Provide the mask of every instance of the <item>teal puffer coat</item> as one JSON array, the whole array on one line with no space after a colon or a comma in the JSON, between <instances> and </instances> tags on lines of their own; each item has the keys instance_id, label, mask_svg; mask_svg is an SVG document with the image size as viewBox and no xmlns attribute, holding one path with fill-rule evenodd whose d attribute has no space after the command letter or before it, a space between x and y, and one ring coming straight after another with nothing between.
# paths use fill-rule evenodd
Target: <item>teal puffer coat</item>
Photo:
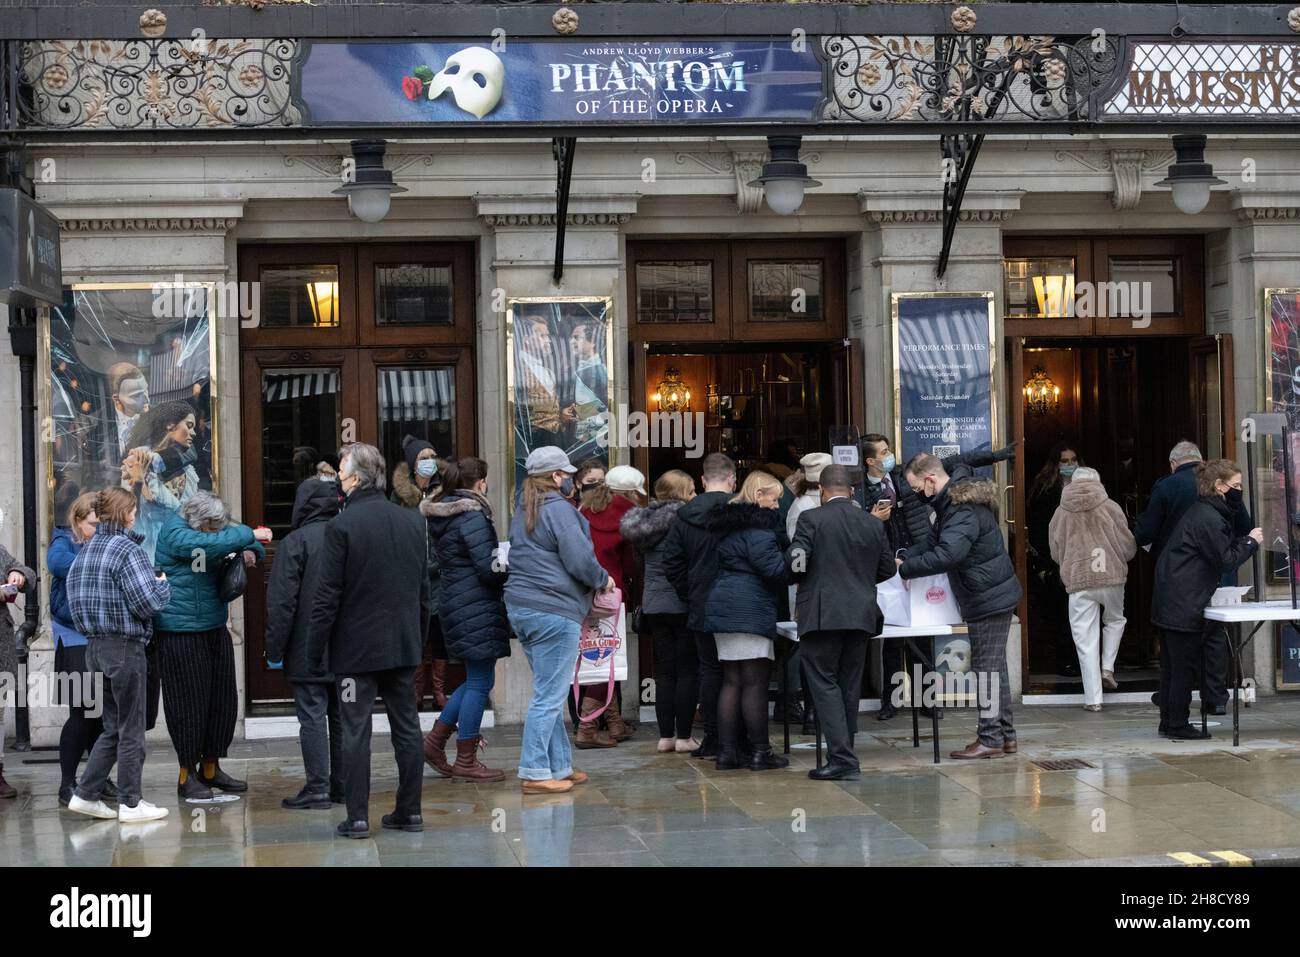
<instances>
[{"instance_id":1,"label":"teal puffer coat","mask_svg":"<svg viewBox=\"0 0 1300 957\"><path fill-rule=\"evenodd\" d=\"M264 550L248 526L233 523L220 531L211 533L194 530L175 512L168 515L160 531L155 553L155 564L166 574L171 587L170 603L154 618L154 630L169 632L201 632L225 627L228 617L227 605L218 598L218 586L225 556L248 549L264 558Z\"/></svg>"}]
</instances>

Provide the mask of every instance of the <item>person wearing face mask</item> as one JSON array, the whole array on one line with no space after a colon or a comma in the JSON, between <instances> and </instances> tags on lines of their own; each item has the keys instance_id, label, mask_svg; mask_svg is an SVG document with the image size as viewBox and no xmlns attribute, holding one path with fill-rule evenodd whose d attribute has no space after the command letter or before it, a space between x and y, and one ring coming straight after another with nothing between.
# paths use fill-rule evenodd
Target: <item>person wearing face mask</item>
<instances>
[{"instance_id":1,"label":"person wearing face mask","mask_svg":"<svg viewBox=\"0 0 1300 957\"><path fill-rule=\"evenodd\" d=\"M340 452L339 484L347 499L347 508L325 524L319 581L313 596L308 627L307 665L313 674L326 671L325 654L328 648L328 671L335 675L339 687L344 791L348 817L337 827L338 836L356 839L370 837L368 808L370 791L372 712L376 696L384 700L398 773L395 811L383 817L383 828L415 832L423 829L420 802L424 756L413 682L430 621L426 523L422 515L389 502L385 496L386 466L382 454L372 444L352 443Z\"/></svg>"},{"instance_id":2,"label":"person wearing face mask","mask_svg":"<svg viewBox=\"0 0 1300 957\"><path fill-rule=\"evenodd\" d=\"M1052 558L1049 537L1050 524L1060 505L1063 490L1082 461L1073 446L1067 443L1057 443L1029 487L1026 498L1029 576L1032 611L1040 615L1053 641L1057 673L1069 677L1078 677L1081 673L1068 617L1068 597L1061 579L1060 568Z\"/></svg>"},{"instance_id":3,"label":"person wearing face mask","mask_svg":"<svg viewBox=\"0 0 1300 957\"><path fill-rule=\"evenodd\" d=\"M1012 718L1010 684L1005 655L1011 620L1022 593L995 514L999 495L995 482L976 478L969 470L958 466L951 478L940 460L924 452L911 458L903 473L912 490L930 502L936 515L934 546L897 560L899 573L904 580L946 573L969 634L972 654L971 669L978 675L997 675L998 702L981 702L976 741L950 756L957 760L996 758L1019 750Z\"/></svg>"},{"instance_id":4,"label":"person wearing face mask","mask_svg":"<svg viewBox=\"0 0 1300 957\"><path fill-rule=\"evenodd\" d=\"M450 661L443 637L438 614L440 607L440 571L433 542L431 537L428 543L427 560L430 582L430 597L432 613L429 629L429 637L415 681L417 707L423 703L427 692L432 692L436 709L445 707L449 696L465 679L463 663ZM392 487L388 500L400 506L418 510L422 504L438 495L442 487L439 460L432 444L408 434L402 440L403 461L397 463L391 475Z\"/></svg>"},{"instance_id":5,"label":"person wearing face mask","mask_svg":"<svg viewBox=\"0 0 1300 957\"><path fill-rule=\"evenodd\" d=\"M572 495L567 497L576 507L580 507L584 496L600 487L604 483L606 471L605 465L600 459L590 458L579 464L572 479L573 491Z\"/></svg>"},{"instance_id":6,"label":"person wearing face mask","mask_svg":"<svg viewBox=\"0 0 1300 957\"><path fill-rule=\"evenodd\" d=\"M917 554L933 546L935 536L930 504L914 493L904 476L888 437L879 433L869 433L861 439L861 448L866 480L862 486L859 504L873 516L883 522L891 550L898 556ZM894 676L901 672L910 673L910 657L903 638L889 638L882 641L881 709L877 714L877 720L889 720L897 714L890 691ZM946 457L940 460L947 474L956 475L959 468L968 471L1012 459L1017 446L1013 443L998 450L978 450ZM921 708L921 713L929 718L930 708Z\"/></svg>"},{"instance_id":7,"label":"person wearing face mask","mask_svg":"<svg viewBox=\"0 0 1300 957\"><path fill-rule=\"evenodd\" d=\"M1156 566L1151 621L1162 630L1162 643L1168 650L1161 660L1159 733L1174 740L1200 740L1211 736L1189 722L1191 696L1200 668L1205 622L1203 613L1225 572L1232 571L1250 560L1263 541L1262 529L1256 527L1243 536L1234 533L1235 513L1242 508L1242 471L1230 460L1221 459L1201 464L1195 469L1199 498L1186 511L1166 543Z\"/></svg>"},{"instance_id":8,"label":"person wearing face mask","mask_svg":"<svg viewBox=\"0 0 1300 957\"><path fill-rule=\"evenodd\" d=\"M533 692L525 720L518 775L524 795L566 792L587 779L586 773L573 770L570 744L564 723L563 703L574 677L582 626L591 609L594 590L613 591L614 580L598 562L586 519L566 502L575 470L560 447L545 446L531 450L523 466L527 475L510 527L509 571L504 594L508 619L533 671Z\"/></svg>"}]
</instances>

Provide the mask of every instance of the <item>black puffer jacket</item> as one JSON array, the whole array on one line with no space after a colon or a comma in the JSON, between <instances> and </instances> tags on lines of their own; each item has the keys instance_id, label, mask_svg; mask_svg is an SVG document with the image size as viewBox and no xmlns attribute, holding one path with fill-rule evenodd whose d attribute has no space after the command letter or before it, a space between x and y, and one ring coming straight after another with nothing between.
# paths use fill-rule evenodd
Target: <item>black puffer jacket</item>
<instances>
[{"instance_id":1,"label":"black puffer jacket","mask_svg":"<svg viewBox=\"0 0 1300 957\"><path fill-rule=\"evenodd\" d=\"M267 662L282 661L285 676L293 683L333 683L335 679L329 668L327 645L319 665L310 663L308 631L312 597L319 585L322 552L326 525L340 510L337 484L322 482L313 478L301 483L295 502L295 528L275 548L267 597L265 652Z\"/></svg>"},{"instance_id":2,"label":"black puffer jacket","mask_svg":"<svg viewBox=\"0 0 1300 957\"><path fill-rule=\"evenodd\" d=\"M892 550L915 554L934 546L935 538L931 508L913 492L906 480L903 465L897 465L890 475L897 497L897 503L885 527ZM997 450L982 449L947 457L941 460L946 471L953 476L962 465L968 467L966 474L970 474L969 470L983 467L1014 458L1015 446L1009 445ZM886 496L882 485L864 481L860 501L863 507L869 512L878 500Z\"/></svg>"},{"instance_id":3,"label":"black puffer jacket","mask_svg":"<svg viewBox=\"0 0 1300 957\"><path fill-rule=\"evenodd\" d=\"M642 556L644 564L642 579L644 583L641 601L642 611L648 614L683 614L688 610L666 577L663 567L664 542L675 521L677 512L687 504L683 501L670 499L652 501L645 507L632 508L622 516L619 532Z\"/></svg>"},{"instance_id":4,"label":"black puffer jacket","mask_svg":"<svg viewBox=\"0 0 1300 957\"><path fill-rule=\"evenodd\" d=\"M708 526L710 512L717 505L725 503L732 497L730 492L703 492L677 511L677 518L663 542L663 567L665 575L680 599L688 605L688 629L701 632L709 631L704 624L706 604L711 587L718 571L715 536Z\"/></svg>"},{"instance_id":5,"label":"black puffer jacket","mask_svg":"<svg viewBox=\"0 0 1300 957\"><path fill-rule=\"evenodd\" d=\"M1224 574L1235 570L1251 558L1257 546L1254 540L1234 533L1234 513L1222 496L1215 494L1200 498L1188 508L1170 536L1157 561L1153 594L1152 623L1161 628L1187 632L1199 632L1204 625L1203 612Z\"/></svg>"},{"instance_id":6,"label":"black puffer jacket","mask_svg":"<svg viewBox=\"0 0 1300 957\"><path fill-rule=\"evenodd\" d=\"M510 634L502 597L507 572L494 566L494 554L498 541L491 519L491 509L483 497L469 490L459 490L441 499L424 499L419 509L426 518L441 574L441 610L439 619L447 649L453 657L464 660L490 660L508 656Z\"/></svg>"},{"instance_id":7,"label":"black puffer jacket","mask_svg":"<svg viewBox=\"0 0 1300 957\"><path fill-rule=\"evenodd\" d=\"M788 580L784 553L788 545L779 510L743 502L717 505L710 513L709 529L717 536L716 554L718 573L709 592L704 615L704 631L745 633L777 638L776 622L787 617L777 611L789 606L785 586Z\"/></svg>"},{"instance_id":8,"label":"black puffer jacket","mask_svg":"<svg viewBox=\"0 0 1300 957\"><path fill-rule=\"evenodd\" d=\"M964 620L971 621L1015 611L1019 603L1022 591L996 519L997 489L994 481L974 479L969 468L957 466L950 482L931 502L936 514L936 541L931 549L908 557L898 570L904 579L947 573Z\"/></svg>"}]
</instances>

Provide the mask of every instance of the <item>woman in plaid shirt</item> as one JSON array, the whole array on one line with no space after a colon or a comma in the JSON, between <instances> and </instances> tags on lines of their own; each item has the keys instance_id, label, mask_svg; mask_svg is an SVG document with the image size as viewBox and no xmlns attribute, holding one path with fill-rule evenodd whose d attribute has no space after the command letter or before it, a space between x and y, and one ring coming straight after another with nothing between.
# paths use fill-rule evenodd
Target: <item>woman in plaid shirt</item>
<instances>
[{"instance_id":1,"label":"woman in plaid shirt","mask_svg":"<svg viewBox=\"0 0 1300 957\"><path fill-rule=\"evenodd\" d=\"M67 578L67 599L75 626L88 640L86 670L104 674L102 710L103 730L93 748L81 780L68 806L69 810L99 818L116 818L123 822L158 820L169 813L141 799L141 776L145 753L146 646L152 636L152 619L170 600L170 587L164 575L155 576L141 544L142 536L132 531L136 516L135 496L122 488L111 488L100 492L94 508L100 523L73 563ZM119 809L115 814L101 799L107 778L115 763L118 770Z\"/></svg>"}]
</instances>

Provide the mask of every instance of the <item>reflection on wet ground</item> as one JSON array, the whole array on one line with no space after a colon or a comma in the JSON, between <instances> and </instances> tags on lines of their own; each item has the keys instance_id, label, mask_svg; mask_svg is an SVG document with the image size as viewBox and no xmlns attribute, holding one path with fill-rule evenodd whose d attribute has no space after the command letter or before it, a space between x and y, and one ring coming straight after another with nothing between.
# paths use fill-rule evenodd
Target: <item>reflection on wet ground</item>
<instances>
[{"instance_id":1,"label":"reflection on wet ground","mask_svg":"<svg viewBox=\"0 0 1300 957\"><path fill-rule=\"evenodd\" d=\"M1288 859L1300 843L1300 699L1267 699L1242 713L1242 748L1232 749L1230 719L1221 719L1210 742L1170 742L1156 737L1154 708L1116 705L1097 715L1072 707L1026 707L1017 712L1020 753L996 760L958 763L945 755L972 739L973 712L948 712L942 723L944 762L934 767L926 736L915 750L905 715L885 724L863 714L857 743L864 770L860 780L828 783L808 780L814 752L796 747L789 770L716 772L709 761L655 752L656 730L649 724L617 749L576 752L576 764L592 778L566 795L524 798L513 775L519 747L519 728L496 728L483 759L511 771L504 784L476 785L446 781L425 770L422 833L382 832L378 817L391 810L396 781L386 738L376 738L371 802L372 840L346 841L333 836L343 810L287 811L279 803L301 785L296 741L237 743L225 767L250 781L250 793L235 801L177 806L170 750L153 748L146 766L145 797L173 809L164 823L122 826L73 815L57 806L58 771L47 753L8 755L4 771L21 796L0 804L0 862L8 865L157 866L270 865L703 866L1036 864L1143 858L1155 864L1183 851L1213 860L1215 851ZM1091 768L1043 771L1033 761L1082 758Z\"/></svg>"}]
</instances>

